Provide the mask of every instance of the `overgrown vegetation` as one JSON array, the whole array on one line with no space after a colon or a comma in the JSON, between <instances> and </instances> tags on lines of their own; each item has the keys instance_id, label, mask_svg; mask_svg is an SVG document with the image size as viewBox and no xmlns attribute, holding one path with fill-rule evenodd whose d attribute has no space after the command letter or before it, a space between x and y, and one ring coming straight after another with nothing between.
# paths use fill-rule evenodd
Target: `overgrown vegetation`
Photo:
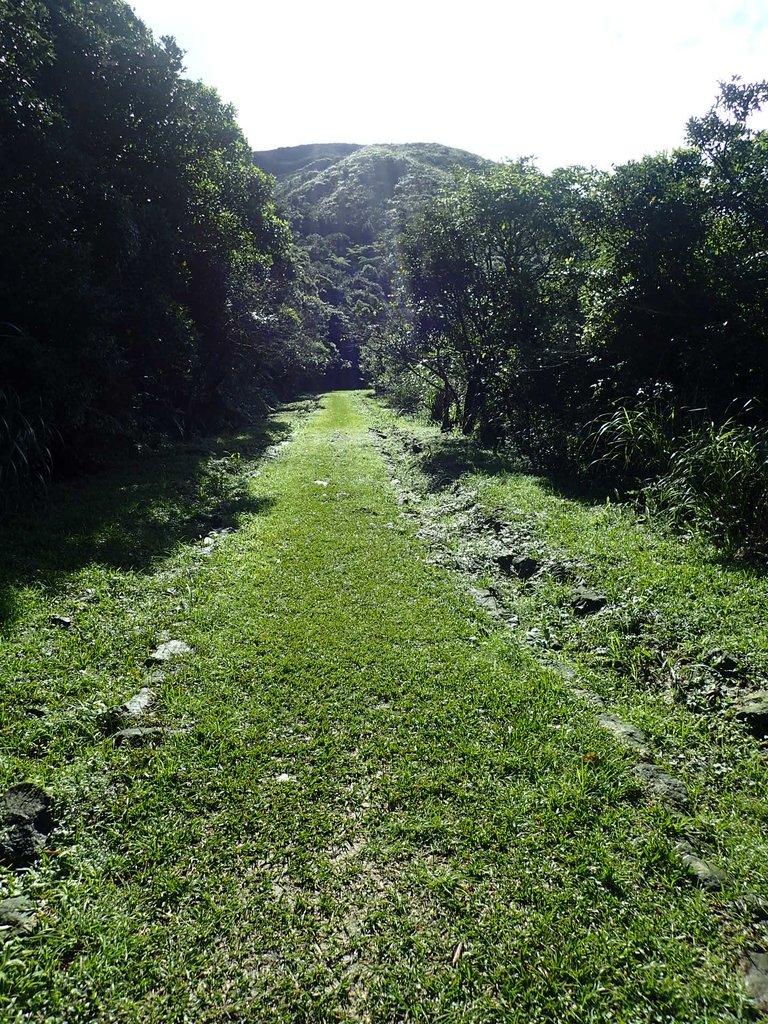
<instances>
[{"instance_id":1,"label":"overgrown vegetation","mask_svg":"<svg viewBox=\"0 0 768 1024\"><path fill-rule=\"evenodd\" d=\"M766 474L763 456L768 440L763 412L768 395L767 191L768 134L751 129L749 118L768 97L768 83L745 85L737 81L725 85L708 115L688 122L688 148L626 164L609 173L569 167L547 175L525 160L476 172L457 169L453 182L406 223L400 242L401 277L386 329L369 335L363 363L380 388L406 407L418 399L445 428L476 433L490 445L512 443L533 455L538 464L607 474L624 487L641 486L644 497L682 521L696 523L733 549L762 550L765 540Z\"/></svg>"},{"instance_id":2,"label":"overgrown vegetation","mask_svg":"<svg viewBox=\"0 0 768 1024\"><path fill-rule=\"evenodd\" d=\"M593 467L601 472L616 467L621 478L634 484L636 495L650 511L663 514L678 525L694 524L702 528L730 553L741 553L745 544L751 550L765 551L768 540L768 432L760 419L748 405L718 424L701 410L678 410L661 395L633 407L622 405L598 422L589 436L589 444L598 457Z\"/></svg>"}]
</instances>

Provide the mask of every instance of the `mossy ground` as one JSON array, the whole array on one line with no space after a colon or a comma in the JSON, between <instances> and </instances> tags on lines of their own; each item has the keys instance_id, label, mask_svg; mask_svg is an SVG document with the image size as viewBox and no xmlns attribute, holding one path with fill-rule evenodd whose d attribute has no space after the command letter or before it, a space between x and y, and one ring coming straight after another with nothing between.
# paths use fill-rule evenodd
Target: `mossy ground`
<instances>
[{"instance_id":1,"label":"mossy ground","mask_svg":"<svg viewBox=\"0 0 768 1024\"><path fill-rule=\"evenodd\" d=\"M198 452L183 449L145 462L139 474L95 479L57 496L47 513L4 530L2 705L2 782L30 779L54 794L60 822L42 862L24 874L1 869L2 895L23 892L36 900L41 927L30 937L7 939L0 949L1 1016L7 1021L520 1021L706 1022L752 1019L737 970L748 927L732 910L735 893L707 894L691 884L671 847L681 827L718 837L738 890L764 880L763 805L763 760L756 745L722 753L730 774L683 824L643 796L631 773L632 756L599 729L591 713L517 631L500 627L472 604L453 572L430 564L413 519L403 515L369 426L390 429L391 419L360 395L336 392L315 407L286 408L266 435L226 439ZM117 747L99 729L99 709L126 699L147 680L146 657L158 640L168 636L189 642L194 652L159 679L157 722L187 729L154 748ZM612 560L598 511L563 504L522 480L492 476L478 480L483 500L499 505L514 494L542 512L542 527L589 548L597 576ZM645 727L684 750L688 735L711 749L694 714L606 682L603 696L636 713ZM236 527L207 558L194 538L222 515ZM538 594L539 611L521 590L520 616L541 616L557 595ZM70 630L48 624L52 612L73 617ZM292 427L289 445L263 453ZM627 536L645 537L643 525L626 523ZM749 820L738 853L739 816Z\"/></svg>"}]
</instances>

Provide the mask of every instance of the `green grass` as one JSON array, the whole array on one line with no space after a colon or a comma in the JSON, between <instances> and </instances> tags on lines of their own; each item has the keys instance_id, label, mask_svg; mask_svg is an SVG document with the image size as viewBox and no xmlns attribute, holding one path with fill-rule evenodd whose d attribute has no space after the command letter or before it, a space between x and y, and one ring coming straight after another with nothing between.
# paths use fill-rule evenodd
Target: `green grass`
<instances>
[{"instance_id":1,"label":"green grass","mask_svg":"<svg viewBox=\"0 0 768 1024\"><path fill-rule=\"evenodd\" d=\"M598 729L593 716L515 631L501 628L472 605L455 574L430 564L415 521L402 513L368 426L390 421L360 396L337 392L315 410L285 410L267 436L224 439L199 452L182 450L54 495L49 512L3 532L9 559L2 588L2 781L38 781L54 794L62 821L40 865L21 875L0 868L1 895L23 892L38 901L41 930L0 946L0 1018L10 1021L243 1021L700 1022L752 1020L737 974L747 928L732 912L733 893L710 896L691 885L671 850L681 828L729 837L724 786L685 822L643 798L631 775L632 757ZM147 654L164 634L187 641L195 650L162 680L158 722L189 729L154 748L116 748L98 731L98 708L125 699L145 682ZM584 523L593 521L595 575L614 558L595 511L560 502L531 481L482 477L483 502L522 501L563 544L588 546ZM685 722L700 741L693 716L648 700L639 717L680 742ZM194 539L221 509L239 527L205 559ZM750 856L757 873L765 862L757 836L758 792L750 806ZM289 425L294 435L275 460L260 455ZM48 626L50 613L73 615L71 631ZM520 615L533 618L541 612L521 594ZM759 755L754 753L744 771L758 773Z\"/></svg>"}]
</instances>

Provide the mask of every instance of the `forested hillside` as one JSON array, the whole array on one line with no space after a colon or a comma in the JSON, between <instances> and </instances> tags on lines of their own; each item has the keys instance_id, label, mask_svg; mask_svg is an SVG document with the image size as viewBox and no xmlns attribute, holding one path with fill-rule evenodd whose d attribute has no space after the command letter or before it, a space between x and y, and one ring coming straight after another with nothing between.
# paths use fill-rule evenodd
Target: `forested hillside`
<instances>
[{"instance_id":1,"label":"forested hillside","mask_svg":"<svg viewBox=\"0 0 768 1024\"><path fill-rule=\"evenodd\" d=\"M258 167L276 176L278 201L294 229L302 260L304 285L316 299L316 331L326 330L327 343L341 354L340 364L332 377L334 383L350 386L360 383L360 353L373 335L381 332L388 322L397 268L396 252L398 235L426 201L433 198L451 179L454 168L482 170L490 164L473 154L435 144L377 145L328 144L295 147L253 154Z\"/></svg>"}]
</instances>

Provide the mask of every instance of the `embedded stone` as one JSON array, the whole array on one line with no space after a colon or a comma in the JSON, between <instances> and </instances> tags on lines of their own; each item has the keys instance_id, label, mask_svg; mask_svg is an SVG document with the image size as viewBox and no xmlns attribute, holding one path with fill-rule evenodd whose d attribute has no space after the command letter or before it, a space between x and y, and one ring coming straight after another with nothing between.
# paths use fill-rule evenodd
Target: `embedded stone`
<instances>
[{"instance_id":1,"label":"embedded stone","mask_svg":"<svg viewBox=\"0 0 768 1024\"><path fill-rule=\"evenodd\" d=\"M626 744L642 751L646 751L646 739L642 731L611 713L604 713L598 717L598 725Z\"/></svg>"},{"instance_id":2,"label":"embedded stone","mask_svg":"<svg viewBox=\"0 0 768 1024\"><path fill-rule=\"evenodd\" d=\"M48 835L53 829L54 825L51 809L51 800L47 793L35 785L28 783L22 783L9 788L3 796L2 817L6 822L17 824L29 824L44 835Z\"/></svg>"},{"instance_id":3,"label":"embedded stone","mask_svg":"<svg viewBox=\"0 0 768 1024\"><path fill-rule=\"evenodd\" d=\"M762 1012L768 1011L768 955L760 952L748 952L744 964L744 981L749 997L755 1008Z\"/></svg>"},{"instance_id":4,"label":"embedded stone","mask_svg":"<svg viewBox=\"0 0 768 1024\"><path fill-rule=\"evenodd\" d=\"M517 556L510 554L505 554L497 557L496 561L502 571L509 574L516 574L520 579L527 580L537 573L540 567L540 563L533 558Z\"/></svg>"},{"instance_id":5,"label":"embedded stone","mask_svg":"<svg viewBox=\"0 0 768 1024\"><path fill-rule=\"evenodd\" d=\"M149 687L143 687L140 691L123 704L108 710L101 717L103 728L108 731L116 729L125 722L138 719L149 710L156 699L157 695L155 690Z\"/></svg>"},{"instance_id":6,"label":"embedded stone","mask_svg":"<svg viewBox=\"0 0 768 1024\"><path fill-rule=\"evenodd\" d=\"M575 614L582 616L593 614L600 611L607 605L607 599L605 595L583 588L578 588L574 594L572 602L572 606Z\"/></svg>"},{"instance_id":7,"label":"embedded stone","mask_svg":"<svg viewBox=\"0 0 768 1024\"><path fill-rule=\"evenodd\" d=\"M495 616L499 616L499 607L495 596L490 590L472 587L470 587L470 593L473 599L478 606L491 614Z\"/></svg>"},{"instance_id":8,"label":"embedded stone","mask_svg":"<svg viewBox=\"0 0 768 1024\"><path fill-rule=\"evenodd\" d=\"M114 734L113 741L116 747L124 746L137 747L148 745L157 746L168 732L165 728L154 726L150 727L133 727L122 729Z\"/></svg>"},{"instance_id":9,"label":"embedded stone","mask_svg":"<svg viewBox=\"0 0 768 1024\"><path fill-rule=\"evenodd\" d=\"M757 739L765 739L768 735L768 691L763 690L754 693L734 706L734 717L743 724Z\"/></svg>"},{"instance_id":10,"label":"embedded stone","mask_svg":"<svg viewBox=\"0 0 768 1024\"><path fill-rule=\"evenodd\" d=\"M169 640L159 645L149 656L147 660L148 664L167 662L191 653L193 650L188 644L183 641L177 640Z\"/></svg>"},{"instance_id":11,"label":"embedded stone","mask_svg":"<svg viewBox=\"0 0 768 1024\"><path fill-rule=\"evenodd\" d=\"M546 667L567 682L575 681L578 677L578 673L572 666L559 662L546 662Z\"/></svg>"},{"instance_id":12,"label":"embedded stone","mask_svg":"<svg viewBox=\"0 0 768 1024\"><path fill-rule=\"evenodd\" d=\"M34 911L35 907L31 900L23 896L6 898L0 902L0 928L5 929L5 934L18 935L30 934L38 927L38 921Z\"/></svg>"},{"instance_id":13,"label":"embedded stone","mask_svg":"<svg viewBox=\"0 0 768 1024\"><path fill-rule=\"evenodd\" d=\"M728 882L728 877L724 872L699 856L691 845L683 840L676 844L675 849L683 865L691 877L703 888L710 891L718 891L724 888Z\"/></svg>"},{"instance_id":14,"label":"embedded stone","mask_svg":"<svg viewBox=\"0 0 768 1024\"><path fill-rule=\"evenodd\" d=\"M7 823L0 826L0 863L13 868L18 869L29 867L37 860L44 850L46 842L46 836L35 829L31 822L23 823Z\"/></svg>"},{"instance_id":15,"label":"embedded stone","mask_svg":"<svg viewBox=\"0 0 768 1024\"><path fill-rule=\"evenodd\" d=\"M0 862L17 869L30 866L40 855L45 847L47 837L54 827L50 798L43 790L29 783L22 783L12 787L3 794L0 810Z\"/></svg>"},{"instance_id":16,"label":"embedded stone","mask_svg":"<svg viewBox=\"0 0 768 1024\"><path fill-rule=\"evenodd\" d=\"M664 803L668 803L680 808L685 808L688 804L688 795L686 786L682 781L670 775L654 764L643 762L635 766L635 774L645 789L653 796L657 797Z\"/></svg>"}]
</instances>

